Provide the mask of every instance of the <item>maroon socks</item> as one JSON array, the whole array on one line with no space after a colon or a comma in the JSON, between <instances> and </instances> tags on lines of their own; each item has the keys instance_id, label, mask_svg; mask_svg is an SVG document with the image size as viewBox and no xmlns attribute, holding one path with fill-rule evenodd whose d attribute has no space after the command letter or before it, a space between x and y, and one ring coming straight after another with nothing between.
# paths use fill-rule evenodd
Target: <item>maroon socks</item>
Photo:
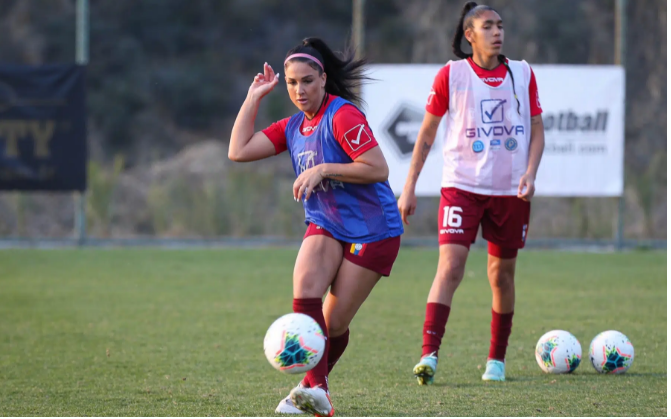
<instances>
[{"instance_id":1,"label":"maroon socks","mask_svg":"<svg viewBox=\"0 0 671 419\"><path fill-rule=\"evenodd\" d=\"M308 387L321 387L328 392L328 375L329 349L330 341L328 338L328 332L322 310L322 298L307 298L303 299L293 299L293 312L305 314L313 318L320 326L326 338L325 345L325 353L318 364L313 369L308 372L303 380L302 384Z\"/></svg>"},{"instance_id":2,"label":"maroon socks","mask_svg":"<svg viewBox=\"0 0 671 419\"><path fill-rule=\"evenodd\" d=\"M439 303L427 303L425 319L423 330L423 336L422 357L423 357L439 350L443 336L444 336L445 328L450 312L450 307Z\"/></svg>"},{"instance_id":3,"label":"maroon socks","mask_svg":"<svg viewBox=\"0 0 671 419\"><path fill-rule=\"evenodd\" d=\"M491 334L490 349L488 359L496 360L504 362L508 343L508 340L511 333L512 325L513 312L505 314L498 313L492 310Z\"/></svg>"}]
</instances>

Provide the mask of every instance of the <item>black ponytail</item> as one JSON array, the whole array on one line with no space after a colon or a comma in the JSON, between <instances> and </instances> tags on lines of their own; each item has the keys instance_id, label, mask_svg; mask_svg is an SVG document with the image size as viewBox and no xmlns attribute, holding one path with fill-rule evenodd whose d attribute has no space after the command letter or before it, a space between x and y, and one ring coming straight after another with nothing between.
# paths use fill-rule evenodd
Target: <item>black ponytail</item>
<instances>
[{"instance_id":1,"label":"black ponytail","mask_svg":"<svg viewBox=\"0 0 671 419\"><path fill-rule=\"evenodd\" d=\"M464 38L465 28L472 27L472 16L469 16L468 25L466 25L465 19L474 8L478 7L477 3L471 1L466 3L463 8L459 21L457 25L453 39L452 45L453 53L458 57L464 59L469 57L473 54L467 54L462 51L461 47L462 39Z\"/></svg>"},{"instance_id":2,"label":"black ponytail","mask_svg":"<svg viewBox=\"0 0 671 419\"><path fill-rule=\"evenodd\" d=\"M356 60L354 50L348 47L341 52L334 52L322 39L311 37L313 38L305 38L301 44L293 48L287 53L287 57L294 54L303 53L311 55L318 59L323 66L323 70L319 65L312 60L300 57L292 58L290 62L294 60L307 63L321 74L324 71L327 75L325 89L327 93L339 96L345 99L360 105L363 103L360 95L357 91L358 87L362 85L364 81L371 79L364 74L365 59Z\"/></svg>"},{"instance_id":3,"label":"black ponytail","mask_svg":"<svg viewBox=\"0 0 671 419\"><path fill-rule=\"evenodd\" d=\"M461 48L462 39L464 39L465 30L469 28L473 28L473 20L477 18L486 11L492 11L498 13L494 8L484 5L477 5L477 3L471 1L466 3L463 8L461 15L454 34L452 44L453 53L459 58L466 59L473 55L465 53ZM513 74L507 62L505 55L501 54L497 57L499 62L505 66L507 71L511 78L514 96L517 102L517 109L519 115L520 113L520 103L515 90L515 83Z\"/></svg>"},{"instance_id":4,"label":"black ponytail","mask_svg":"<svg viewBox=\"0 0 671 419\"><path fill-rule=\"evenodd\" d=\"M514 78L513 73L510 68L506 59L505 55L501 54L500 53L497 57L499 62L505 66L509 75L510 75L513 89L514 96L517 103L517 111L519 115L521 115L520 110L520 102L516 93L515 86L515 82Z\"/></svg>"}]
</instances>

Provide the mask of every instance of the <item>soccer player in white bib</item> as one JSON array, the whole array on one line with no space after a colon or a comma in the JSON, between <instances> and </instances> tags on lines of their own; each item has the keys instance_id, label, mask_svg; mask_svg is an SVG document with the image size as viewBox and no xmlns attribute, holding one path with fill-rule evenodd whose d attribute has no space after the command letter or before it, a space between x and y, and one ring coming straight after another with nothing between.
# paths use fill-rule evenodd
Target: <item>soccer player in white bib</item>
<instances>
[{"instance_id":1,"label":"soccer player in white bib","mask_svg":"<svg viewBox=\"0 0 671 419\"><path fill-rule=\"evenodd\" d=\"M440 205L438 214L439 258L437 272L428 296L423 334L422 358L413 371L421 385L432 383L436 372L439 349L452 304L453 296L462 279L470 245L474 242L480 224L483 236L488 242L488 276L493 294L490 349L483 380L505 381L505 353L511 331L515 299L514 275L518 249L523 248L528 231L531 199L535 190L534 183L544 147L544 132L538 93L534 75L527 62L510 60L501 54L504 38L503 20L492 7L469 2L464 6L453 40L453 51L460 60L448 62L437 74L426 107L426 112L414 149L411 166L403 192L397 204L405 224L416 209L415 185L433 142L442 117L447 113L447 127L443 151L444 162ZM472 54L467 54L460 48L464 38L472 49Z\"/></svg>"}]
</instances>

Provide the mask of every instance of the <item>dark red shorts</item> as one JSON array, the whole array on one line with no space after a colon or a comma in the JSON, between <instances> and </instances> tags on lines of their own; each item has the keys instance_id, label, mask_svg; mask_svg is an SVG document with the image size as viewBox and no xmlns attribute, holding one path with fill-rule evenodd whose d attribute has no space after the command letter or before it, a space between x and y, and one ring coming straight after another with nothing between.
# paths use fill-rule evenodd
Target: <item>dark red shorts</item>
<instances>
[{"instance_id":1,"label":"dark red shorts","mask_svg":"<svg viewBox=\"0 0 671 419\"><path fill-rule=\"evenodd\" d=\"M482 237L489 242L489 253L497 257L511 258L517 255L517 249L524 248L527 235L530 216L530 203L513 196L489 196L476 194L451 187L442 188L438 219L439 244L461 244L468 248L475 242L479 225L482 225Z\"/></svg>"},{"instance_id":2,"label":"dark red shorts","mask_svg":"<svg viewBox=\"0 0 671 419\"><path fill-rule=\"evenodd\" d=\"M310 223L305 234L304 239L313 235L324 235L333 238L342 245L344 258L356 265L366 268L380 274L385 277L389 276L399 251L401 241L400 236L384 239L376 242L361 244L347 242L335 239L332 234L328 231L312 223Z\"/></svg>"}]
</instances>

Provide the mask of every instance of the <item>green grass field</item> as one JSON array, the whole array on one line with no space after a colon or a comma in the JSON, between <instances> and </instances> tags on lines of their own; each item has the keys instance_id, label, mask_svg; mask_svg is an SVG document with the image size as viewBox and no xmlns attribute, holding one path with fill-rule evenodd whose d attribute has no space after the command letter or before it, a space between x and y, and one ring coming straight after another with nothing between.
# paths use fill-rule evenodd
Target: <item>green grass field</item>
<instances>
[{"instance_id":1,"label":"green grass field","mask_svg":"<svg viewBox=\"0 0 671 419\"><path fill-rule=\"evenodd\" d=\"M272 415L276 405L298 381L298 377L278 373L266 362L261 345L267 327L279 316L291 311L291 277L296 249L249 250L163 250L141 249L105 250L16 250L0 252L0 414L12 416L195 416ZM436 249L402 249L391 277L381 281L352 324L349 348L329 378L337 416L544 416L567 415L608 416L667 416L667 286L665 253L586 254L532 251L521 253L517 276L517 305L507 362L507 383L483 383L480 378L489 346L490 296L485 267L486 253L474 252L470 257L466 277L457 294L445 337L436 382L432 387L418 387L411 371L419 356L425 302L437 259ZM544 375L534 360L536 339L551 328L571 331L582 343L583 363L573 375ZM636 349L633 367L622 376L598 375L587 358L589 342L598 332L610 329L620 330L630 338Z\"/></svg>"}]
</instances>

